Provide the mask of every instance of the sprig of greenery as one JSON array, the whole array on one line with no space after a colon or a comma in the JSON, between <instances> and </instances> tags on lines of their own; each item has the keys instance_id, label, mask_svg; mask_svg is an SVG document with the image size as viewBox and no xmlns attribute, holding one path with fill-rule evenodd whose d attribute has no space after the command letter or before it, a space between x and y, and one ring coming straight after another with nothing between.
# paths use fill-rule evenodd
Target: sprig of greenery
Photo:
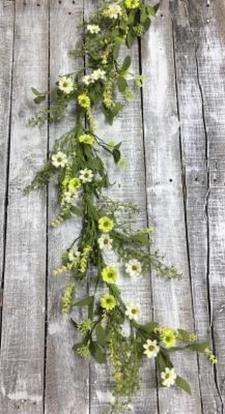
<instances>
[{"instance_id":1,"label":"sprig of greenery","mask_svg":"<svg viewBox=\"0 0 225 414\"><path fill-rule=\"evenodd\" d=\"M30 121L30 126L41 126L45 121L54 122L59 121L69 113L71 108L76 107L75 126L56 141L47 161L26 190L27 192L41 188L54 178L58 185L59 213L51 225L58 226L67 219L77 215L82 221L81 233L63 255L62 263L52 274L59 275L69 271L71 275L71 282L66 284L61 300L61 308L63 313L73 313L72 323L81 336L80 342L74 345L73 350L85 359L91 355L100 363L105 363L108 358L111 362L114 384L112 404L107 413L127 412L132 396L140 387L140 369L148 357L156 359L162 386L169 387L175 384L190 394L190 387L186 380L177 375L170 356L172 352L183 350L204 352L212 363L218 362L207 344L198 342L195 335L184 330L165 327L154 321L144 324L139 324L140 309L134 304L125 303L118 285L119 272L117 265L107 264L106 250L114 251L122 265L121 273L126 273L127 277L140 279L142 275L148 276L151 271L168 279L182 276L173 266L166 265L158 250L154 248L152 239L153 227L137 229L136 220L139 210L137 206L108 198L104 192L112 185L102 156L102 151L111 156L117 166L121 159L121 143L115 144L105 142L97 133L95 119L93 113L94 108L100 107L105 115L106 121L111 124L128 102L132 100L137 88L143 86L144 76L130 73L131 59L129 54L121 61L120 49L124 44L129 49L137 38L141 38L148 29L158 9L158 5L154 6L145 5L143 0L104 1L99 10L82 26L83 34L79 47L71 52L72 57L85 57L85 76L83 69L60 78L52 90L43 92L33 88L34 102L41 107ZM82 298L76 298L76 286L83 280L90 281L92 294ZM75 320L78 316L77 307L87 307L87 319ZM89 271L95 267L96 272ZM128 328L124 331L125 324Z\"/></svg>"}]
</instances>

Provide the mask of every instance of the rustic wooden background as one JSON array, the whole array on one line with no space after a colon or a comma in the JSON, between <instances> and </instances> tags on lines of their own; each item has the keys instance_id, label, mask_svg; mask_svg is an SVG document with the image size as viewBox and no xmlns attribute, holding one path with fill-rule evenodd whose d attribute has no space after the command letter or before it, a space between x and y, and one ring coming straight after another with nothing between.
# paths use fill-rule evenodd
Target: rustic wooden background
<instances>
[{"instance_id":1,"label":"rustic wooden background","mask_svg":"<svg viewBox=\"0 0 225 414\"><path fill-rule=\"evenodd\" d=\"M116 174L117 183L112 190L114 196L138 202L141 208L140 224L152 221L156 226L155 243L185 275L180 282L164 282L153 274L138 286L123 283L127 298L139 301L148 318L152 317L165 324L197 331L200 339L210 338L220 362L214 371L204 356L174 354L178 373L192 382L193 392L191 397L174 389L170 390L155 387L156 378L153 364L149 363L143 374L143 387L134 401L135 414L222 414L225 395L225 133L225 0L165 0L149 32L141 43L132 50L135 71L141 70L149 77L142 92L117 121L113 129L105 126L99 114L99 127L105 136L122 139L124 151L130 160L128 170L118 173L113 168L111 174ZM22 196L22 190L46 158L49 146L67 127L63 124L31 130L25 125L33 110L30 85L46 89L56 78L74 68L74 62L68 58L67 51L74 46L79 34L78 23L96 8L97 0L1 0L0 5L0 259L0 273L2 277L2 304L0 412L4 414L100 414L108 397L109 374L107 369L74 357L71 348L76 338L68 319L59 313L58 300L65 278L53 278L50 273L58 263L61 254L78 230L79 224L70 222L55 231L48 227L57 210L52 185L48 191Z\"/></svg>"}]
</instances>

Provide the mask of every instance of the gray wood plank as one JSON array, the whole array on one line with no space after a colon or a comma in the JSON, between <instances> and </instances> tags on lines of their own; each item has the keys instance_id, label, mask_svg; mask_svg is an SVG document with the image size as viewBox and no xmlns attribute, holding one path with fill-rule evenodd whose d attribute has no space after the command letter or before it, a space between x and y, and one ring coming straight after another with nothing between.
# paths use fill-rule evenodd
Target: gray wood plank
<instances>
[{"instance_id":1,"label":"gray wood plank","mask_svg":"<svg viewBox=\"0 0 225 414\"><path fill-rule=\"evenodd\" d=\"M143 73L148 76L149 80L143 90L147 181L148 209L151 218L156 227L155 242L170 263L176 265L184 274L182 281L165 281L153 276L153 299L155 319L161 323L175 328L180 327L192 331L194 327L191 290L188 263L183 203L183 193L181 171L179 134L174 71L172 34L171 19L169 11L169 3L165 0L161 5L161 11L156 18L149 33L142 42L142 58ZM178 354L172 356L178 374L186 378L192 383L193 392L191 397L177 390L159 388L159 402L160 412L170 414L179 413L202 413L198 380L198 368L196 356L188 354Z\"/></svg>"},{"instance_id":2,"label":"gray wood plank","mask_svg":"<svg viewBox=\"0 0 225 414\"><path fill-rule=\"evenodd\" d=\"M128 168L123 171L119 170L114 166L111 158L106 160L109 171L110 180L116 184L107 192L112 198L127 201L132 201L140 207L140 215L138 219L138 225L145 227L147 223L144 160L142 118L141 97L139 93L133 102L128 104L127 108L124 111L114 123L112 127L105 124L103 115L100 111L96 113L97 119L98 135L107 141L113 138L115 141L122 142L122 149L128 160ZM120 265L120 279L119 284L122 288L123 296L126 303L132 302L140 306L141 312L141 316L140 321L151 320L152 316L151 291L150 277L142 278L137 286L137 281L124 277L124 271ZM107 400L109 400L109 390L112 385L109 366L101 366L92 361L90 370L91 374L90 403L90 414L99 414L107 405ZM142 372L142 385L139 393L134 397L133 402L134 412L137 414L157 413L157 403L154 362L150 363L146 359L146 365ZM136 44L131 51L125 49L121 55L121 61L126 55L131 53L133 62L132 73L139 73L139 60L138 47ZM84 10L87 17L95 9L96 1L86 1ZM116 263L116 257L111 257L112 263Z\"/></svg>"},{"instance_id":3,"label":"gray wood plank","mask_svg":"<svg viewBox=\"0 0 225 414\"><path fill-rule=\"evenodd\" d=\"M1 2L0 7L0 64L1 68L0 87L0 178L1 176L0 185L0 232L1 236L0 241L0 280L2 280L4 269L4 255L5 233L5 217L7 210L7 175L8 161L9 139L10 114L11 104L11 92L13 51L14 31L14 4L11 2Z\"/></svg>"},{"instance_id":4,"label":"gray wood plank","mask_svg":"<svg viewBox=\"0 0 225 414\"><path fill-rule=\"evenodd\" d=\"M60 310L60 300L64 287L69 275L53 276L52 272L61 262L62 254L79 234L80 228L80 221L75 219L66 222L56 229L49 227L49 267L48 290L48 324L46 370L46 414L69 414L76 413L87 414L89 410L89 374L88 363L74 354L72 350L73 344L79 340L70 322L70 316L63 315ZM57 79L59 74L62 75L82 67L83 62L78 62L68 57L68 50L74 48L80 33L79 25L83 18L83 1L74 3L68 0L61 2L51 0L50 5L50 72L52 85ZM74 113L70 119L66 118L65 122L50 126L50 148L55 140L74 125ZM57 189L51 184L49 194L49 225L57 214ZM77 289L77 296L85 296L83 289Z\"/></svg>"},{"instance_id":5,"label":"gray wood plank","mask_svg":"<svg viewBox=\"0 0 225 414\"><path fill-rule=\"evenodd\" d=\"M190 258L190 266L193 295L195 326L200 338L204 339L208 334L213 340L210 325L213 319L214 297L209 300L210 290L210 275L211 259L213 263L219 252L211 253L211 246L214 246L214 235L209 231L210 219L214 230L216 223L223 223L224 219L221 215L221 209L224 204L224 190L222 182L217 190L217 184L213 182L213 189L216 185L215 191L211 190L209 171L210 165L209 156L211 156L211 136L208 137L208 130L207 126L212 116L212 110L217 112L218 104L212 101L212 96L218 96L217 80L222 77L219 73L221 62L214 58L219 55L221 47L218 43L218 33L216 33L214 25L207 26L207 39L204 34L207 15L202 12L204 5L199 2L198 7L188 7L188 4L174 2L173 12L174 22L174 38L178 94L180 120L181 124L181 134L183 166L186 189L186 217ZM205 356L199 356L199 372L203 411L210 414L222 412L220 392L217 387L213 371ZM205 102L202 89L205 83L210 85L210 96L206 97L210 107L210 112L205 113ZM217 45L213 59L207 51L207 43ZM216 121L211 126L212 135L213 146L215 133L218 137L218 125ZM212 64L212 60L217 79L211 76L207 66ZM211 16L215 18L215 24L218 28L218 19L214 10ZM220 324L225 320L222 314ZM221 244L221 234L217 236ZM224 149L220 156L224 157ZM224 115L221 120L224 124ZM201 57L199 62L199 53Z\"/></svg>"},{"instance_id":6,"label":"gray wood plank","mask_svg":"<svg viewBox=\"0 0 225 414\"><path fill-rule=\"evenodd\" d=\"M224 182L224 155L225 151L224 136L225 128L224 105L225 101L224 96L225 85L223 73L224 69L224 28L223 24L225 12L223 1L209 3L207 8L204 1L199 1L196 5L185 2L185 13L188 17L195 42L195 56L197 71L197 79L200 95L205 146L206 181L207 193L204 204L205 222L207 237L207 253L206 273L205 277L208 289L210 330L214 348L219 358L219 366L215 369L214 388L214 396L211 401L210 397L203 399L206 412L223 412L225 392L224 387L224 278L224 244L225 240L224 231L224 203L225 199ZM204 391L205 370L201 382Z\"/></svg>"},{"instance_id":7,"label":"gray wood plank","mask_svg":"<svg viewBox=\"0 0 225 414\"><path fill-rule=\"evenodd\" d=\"M46 217L45 194L32 194L23 197L22 190L29 183L34 173L45 159L46 153L46 127L40 131L27 129L26 124L32 112L30 85L36 84L45 89L47 82L47 67L48 59L47 38L48 34L47 5L46 1L38 8L35 0L31 0L27 5L21 0L17 0L16 5L15 36L15 52L12 105L11 144L7 230L3 319L2 332L0 405L2 413L7 414L19 413L28 414L43 414L43 381L44 347L45 293L45 283Z\"/></svg>"}]
</instances>

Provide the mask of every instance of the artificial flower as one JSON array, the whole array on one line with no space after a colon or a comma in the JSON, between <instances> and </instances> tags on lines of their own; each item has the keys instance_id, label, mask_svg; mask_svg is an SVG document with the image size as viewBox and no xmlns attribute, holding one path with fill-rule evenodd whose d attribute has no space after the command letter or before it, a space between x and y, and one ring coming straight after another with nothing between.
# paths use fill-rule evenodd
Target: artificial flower
<instances>
[{"instance_id":1,"label":"artificial flower","mask_svg":"<svg viewBox=\"0 0 225 414\"><path fill-rule=\"evenodd\" d=\"M140 0L125 0L125 2L124 3L127 9L134 9L139 7L140 5Z\"/></svg>"},{"instance_id":2,"label":"artificial flower","mask_svg":"<svg viewBox=\"0 0 225 414\"><path fill-rule=\"evenodd\" d=\"M118 271L116 267L114 266L107 266L102 270L101 274L102 280L109 284L115 284L118 278Z\"/></svg>"},{"instance_id":3,"label":"artificial flower","mask_svg":"<svg viewBox=\"0 0 225 414\"><path fill-rule=\"evenodd\" d=\"M66 94L70 94L73 91L74 87L74 83L72 79L68 77L65 76L61 78L58 83L58 86L61 91Z\"/></svg>"},{"instance_id":4,"label":"artificial flower","mask_svg":"<svg viewBox=\"0 0 225 414\"><path fill-rule=\"evenodd\" d=\"M68 180L68 190L78 190L80 187L81 186L80 179L76 177L74 177Z\"/></svg>"},{"instance_id":5,"label":"artificial flower","mask_svg":"<svg viewBox=\"0 0 225 414\"><path fill-rule=\"evenodd\" d=\"M117 19L122 13L122 9L120 5L118 4L111 4L102 12L105 17L108 17L112 19Z\"/></svg>"},{"instance_id":6,"label":"artificial flower","mask_svg":"<svg viewBox=\"0 0 225 414\"><path fill-rule=\"evenodd\" d=\"M91 331L92 328L94 323L91 319L88 318L84 320L80 323L79 323L78 327L79 331L83 334L85 334Z\"/></svg>"},{"instance_id":7,"label":"artificial flower","mask_svg":"<svg viewBox=\"0 0 225 414\"><path fill-rule=\"evenodd\" d=\"M105 216L101 217L98 221L98 226L99 230L100 230L105 233L106 233L110 232L113 228L114 227L114 223L112 219L107 216Z\"/></svg>"},{"instance_id":8,"label":"artificial flower","mask_svg":"<svg viewBox=\"0 0 225 414\"><path fill-rule=\"evenodd\" d=\"M79 259L80 255L80 251L76 248L71 248L68 253L68 260L72 262L77 261Z\"/></svg>"},{"instance_id":9,"label":"artificial flower","mask_svg":"<svg viewBox=\"0 0 225 414\"><path fill-rule=\"evenodd\" d=\"M176 380L177 376L175 372L174 368L172 368L166 367L164 371L162 372L161 373L162 385L166 387L169 387L174 385Z\"/></svg>"},{"instance_id":10,"label":"artificial flower","mask_svg":"<svg viewBox=\"0 0 225 414\"><path fill-rule=\"evenodd\" d=\"M91 169L89 169L85 168L84 170L80 170L79 179L84 183L88 183L92 182L94 174L93 173Z\"/></svg>"},{"instance_id":11,"label":"artificial flower","mask_svg":"<svg viewBox=\"0 0 225 414\"><path fill-rule=\"evenodd\" d=\"M94 137L92 135L88 134L83 134L81 135L80 135L78 139L79 139L79 142L92 146L95 145L96 141Z\"/></svg>"},{"instance_id":12,"label":"artificial flower","mask_svg":"<svg viewBox=\"0 0 225 414\"><path fill-rule=\"evenodd\" d=\"M154 358L158 355L160 348L158 345L156 340L154 340L148 339L146 343L143 346L145 350L144 353L148 358Z\"/></svg>"},{"instance_id":13,"label":"artificial flower","mask_svg":"<svg viewBox=\"0 0 225 414\"><path fill-rule=\"evenodd\" d=\"M103 295L100 300L101 307L107 310L113 310L116 306L116 300L114 296L110 294L106 293L108 294Z\"/></svg>"},{"instance_id":14,"label":"artificial flower","mask_svg":"<svg viewBox=\"0 0 225 414\"><path fill-rule=\"evenodd\" d=\"M82 94L78 96L78 102L81 107L85 109L89 109L90 108L91 102L89 96L85 94Z\"/></svg>"},{"instance_id":15,"label":"artificial flower","mask_svg":"<svg viewBox=\"0 0 225 414\"><path fill-rule=\"evenodd\" d=\"M68 161L66 156L62 151L58 151L57 153L52 155L51 159L52 165L56 168L60 168L58 167L64 168L67 164Z\"/></svg>"},{"instance_id":16,"label":"artificial flower","mask_svg":"<svg viewBox=\"0 0 225 414\"><path fill-rule=\"evenodd\" d=\"M126 272L132 277L140 276L142 269L141 263L136 259L130 259L125 265Z\"/></svg>"},{"instance_id":17,"label":"artificial flower","mask_svg":"<svg viewBox=\"0 0 225 414\"><path fill-rule=\"evenodd\" d=\"M94 71L92 72L94 73L87 75L83 76L82 80L87 86L94 83L99 80L105 80L106 78L106 72L104 70L98 69Z\"/></svg>"},{"instance_id":18,"label":"artificial flower","mask_svg":"<svg viewBox=\"0 0 225 414\"><path fill-rule=\"evenodd\" d=\"M98 242L100 249L105 250L103 249L107 250L111 250L112 248L112 244L113 240L110 238L108 234L104 234L102 235L98 238Z\"/></svg>"},{"instance_id":19,"label":"artificial flower","mask_svg":"<svg viewBox=\"0 0 225 414\"><path fill-rule=\"evenodd\" d=\"M100 32L100 30L101 30L99 26L94 24L88 24L87 27L87 31L92 34L96 34Z\"/></svg>"},{"instance_id":20,"label":"artificial flower","mask_svg":"<svg viewBox=\"0 0 225 414\"><path fill-rule=\"evenodd\" d=\"M62 204L66 203L68 204L72 204L78 197L79 193L75 190L71 190L69 191L64 191L63 193L62 200Z\"/></svg>"},{"instance_id":21,"label":"artificial flower","mask_svg":"<svg viewBox=\"0 0 225 414\"><path fill-rule=\"evenodd\" d=\"M135 320L136 321L140 313L140 309L134 304L130 303L132 304L130 304L126 306L126 310L125 313L127 317L131 320Z\"/></svg>"},{"instance_id":22,"label":"artificial flower","mask_svg":"<svg viewBox=\"0 0 225 414\"><path fill-rule=\"evenodd\" d=\"M162 342L165 346L167 349L172 348L176 346L177 336L177 335L176 331L173 330L168 328L164 328L161 333L160 336L160 338Z\"/></svg>"},{"instance_id":23,"label":"artificial flower","mask_svg":"<svg viewBox=\"0 0 225 414\"><path fill-rule=\"evenodd\" d=\"M80 346L77 350L77 352L82 358L86 358L90 356L89 342L88 344L84 344Z\"/></svg>"}]
</instances>

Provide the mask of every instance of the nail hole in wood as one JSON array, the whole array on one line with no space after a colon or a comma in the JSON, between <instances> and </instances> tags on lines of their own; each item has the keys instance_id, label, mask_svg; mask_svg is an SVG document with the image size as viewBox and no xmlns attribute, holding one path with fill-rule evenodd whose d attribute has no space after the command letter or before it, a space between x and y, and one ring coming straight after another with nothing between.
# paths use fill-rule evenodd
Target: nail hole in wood
<instances>
[{"instance_id":1,"label":"nail hole in wood","mask_svg":"<svg viewBox=\"0 0 225 414\"><path fill-rule=\"evenodd\" d=\"M40 5L40 3L37 3L38 8Z\"/></svg>"},{"instance_id":2,"label":"nail hole in wood","mask_svg":"<svg viewBox=\"0 0 225 414\"><path fill-rule=\"evenodd\" d=\"M198 181L198 177L195 177L195 181L197 182Z\"/></svg>"},{"instance_id":3,"label":"nail hole in wood","mask_svg":"<svg viewBox=\"0 0 225 414\"><path fill-rule=\"evenodd\" d=\"M59 0L58 3L61 4L62 2L63 1Z\"/></svg>"},{"instance_id":4,"label":"nail hole in wood","mask_svg":"<svg viewBox=\"0 0 225 414\"><path fill-rule=\"evenodd\" d=\"M171 178L168 180L171 182L173 182L173 179Z\"/></svg>"},{"instance_id":5,"label":"nail hole in wood","mask_svg":"<svg viewBox=\"0 0 225 414\"><path fill-rule=\"evenodd\" d=\"M75 1L73 0L72 3L73 4L75 4Z\"/></svg>"},{"instance_id":6,"label":"nail hole in wood","mask_svg":"<svg viewBox=\"0 0 225 414\"><path fill-rule=\"evenodd\" d=\"M216 182L218 180L215 178L214 177L213 182Z\"/></svg>"},{"instance_id":7,"label":"nail hole in wood","mask_svg":"<svg viewBox=\"0 0 225 414\"><path fill-rule=\"evenodd\" d=\"M160 17L162 18L164 16L161 12Z\"/></svg>"},{"instance_id":8,"label":"nail hole in wood","mask_svg":"<svg viewBox=\"0 0 225 414\"><path fill-rule=\"evenodd\" d=\"M68 11L68 15L71 15L73 13L69 12Z\"/></svg>"}]
</instances>

